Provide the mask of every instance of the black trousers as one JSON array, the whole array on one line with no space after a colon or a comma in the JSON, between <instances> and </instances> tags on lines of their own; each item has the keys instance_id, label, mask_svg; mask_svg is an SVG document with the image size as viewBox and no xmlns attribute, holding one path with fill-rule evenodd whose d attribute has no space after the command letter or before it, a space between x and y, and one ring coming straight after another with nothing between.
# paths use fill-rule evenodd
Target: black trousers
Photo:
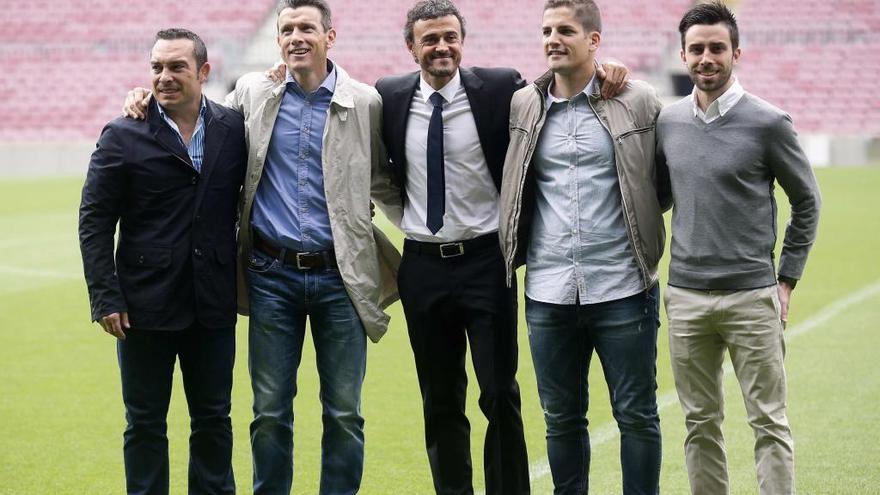
<instances>
[{"instance_id":1,"label":"black trousers","mask_svg":"<svg viewBox=\"0 0 880 495\"><path fill-rule=\"evenodd\" d=\"M161 331L129 330L125 341L118 341L117 350L122 382L122 392L126 413L127 426L124 433L124 461L128 494L164 495L169 493L169 468L166 418L171 395L174 366L178 356L191 420L189 475L189 494L230 494L236 492L231 461L232 449L232 432L230 419L232 375L235 350L234 328L206 329L195 324L183 331Z\"/></svg>"},{"instance_id":2,"label":"black trousers","mask_svg":"<svg viewBox=\"0 0 880 495\"><path fill-rule=\"evenodd\" d=\"M517 287L506 288L504 263L497 242L475 249L466 249L462 256L443 258L435 253L418 252L419 244L408 240L405 245L398 281L423 400L426 445L436 492L440 494L473 494L470 447L470 425L465 413L467 379L465 369L466 346L469 341L476 376L480 389L479 406L488 420L484 451L486 493L510 495L529 493L528 462L520 410L520 393L515 377L518 356L516 331L517 317Z\"/></svg>"}]
</instances>

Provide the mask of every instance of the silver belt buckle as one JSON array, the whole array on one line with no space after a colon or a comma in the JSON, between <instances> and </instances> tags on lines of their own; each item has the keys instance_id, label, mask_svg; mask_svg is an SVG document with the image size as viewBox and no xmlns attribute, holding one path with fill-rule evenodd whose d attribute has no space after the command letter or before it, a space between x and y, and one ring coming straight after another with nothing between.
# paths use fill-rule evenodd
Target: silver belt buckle
<instances>
[{"instance_id":1,"label":"silver belt buckle","mask_svg":"<svg viewBox=\"0 0 880 495\"><path fill-rule=\"evenodd\" d=\"M297 269L302 270L308 270L312 267L303 266L302 263L305 256L310 254L311 253L297 252L296 255L296 265Z\"/></svg>"},{"instance_id":2,"label":"silver belt buckle","mask_svg":"<svg viewBox=\"0 0 880 495\"><path fill-rule=\"evenodd\" d=\"M459 242L449 243L441 244L439 247L441 258L450 258L460 256L464 254L464 250L463 243ZM447 250L447 248L454 248L451 250Z\"/></svg>"}]
</instances>

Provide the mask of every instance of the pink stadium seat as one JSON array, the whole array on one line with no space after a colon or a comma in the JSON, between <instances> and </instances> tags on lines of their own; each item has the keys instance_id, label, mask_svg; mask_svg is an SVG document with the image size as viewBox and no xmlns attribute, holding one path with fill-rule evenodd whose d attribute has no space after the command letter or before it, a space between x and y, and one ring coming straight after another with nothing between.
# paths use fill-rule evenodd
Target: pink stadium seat
<instances>
[{"instance_id":1,"label":"pink stadium seat","mask_svg":"<svg viewBox=\"0 0 880 495\"><path fill-rule=\"evenodd\" d=\"M222 51L211 51L211 46L221 41L245 45L275 4L273 0L240 0L233 4L211 0L189 0L184 4L171 0L156 0L140 12L121 8L116 0L70 0L60 3L44 0L4 0L4 20L0 25L0 63L5 69L0 75L0 141L55 141L95 139L104 123L119 114L120 102L127 88L148 83L148 69L145 57L154 33L161 28L179 26L192 28L206 40L214 65L222 64Z\"/></svg>"},{"instance_id":2,"label":"pink stadium seat","mask_svg":"<svg viewBox=\"0 0 880 495\"><path fill-rule=\"evenodd\" d=\"M157 0L140 12L120 8L117 0L70 0L60 3L47 0L3 0L4 19L0 29L0 141L95 139L104 123L119 113L120 101L128 88L149 83L145 55L156 29L175 26L191 28L205 38L214 66L224 65L223 50L214 47L247 45L276 3L272 0L243 0L233 3L210 0ZM790 112L800 132L880 133L880 98L875 89L880 72L880 2L873 0L741 0L735 3L742 32L743 57L738 74L745 87ZM406 10L414 0L330 0L339 37L331 55L356 78L371 83L383 75L417 69L405 47L402 33ZM465 54L465 65L517 67L524 76L531 80L546 71L541 49L540 19L543 0L457 0L468 21ZM621 60L640 78L665 72L668 53L678 51L677 21L693 0L607 0L601 2L604 23L601 57Z\"/></svg>"}]
</instances>

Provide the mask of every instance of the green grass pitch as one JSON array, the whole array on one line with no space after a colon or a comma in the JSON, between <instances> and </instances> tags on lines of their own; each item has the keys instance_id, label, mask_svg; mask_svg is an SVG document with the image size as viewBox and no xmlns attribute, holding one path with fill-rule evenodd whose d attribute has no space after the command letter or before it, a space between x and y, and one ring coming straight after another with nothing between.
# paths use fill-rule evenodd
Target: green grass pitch
<instances>
[{"instance_id":1,"label":"green grass pitch","mask_svg":"<svg viewBox=\"0 0 880 495\"><path fill-rule=\"evenodd\" d=\"M76 220L82 179L0 179L0 341L0 494L111 494L125 491L121 450L124 419L114 340L91 324L78 250ZM800 494L880 494L880 374L876 352L880 345L880 213L880 168L816 170L825 200L820 229L804 278L793 295L786 360L789 382L789 410L796 443L797 485ZM430 494L432 486L424 447L419 393L400 305L391 306L392 327L380 344L370 345L363 407L366 420L366 462L362 494ZM317 493L321 431L317 383L311 339L307 338L296 401L294 494ZM672 494L688 493L683 452L684 425L671 380L664 315L659 341L658 375L664 447L661 492ZM589 416L593 438L592 494L620 494L618 444L602 375L595 359L591 377L591 410ZM537 398L524 322L521 317L519 379L522 391L524 420L533 472L533 494L550 494L552 489L546 463L543 420ZM239 493L249 493L252 473L248 434L252 400L246 366L247 320L238 321L238 349L233 397L234 465ZM733 494L756 494L751 435L735 378L728 375L726 434ZM172 494L186 493L188 417L178 372L169 419ZM482 437L486 424L477 407L476 381L471 378L468 403L477 490L482 488ZM780 196L782 226L787 216L786 200ZM401 235L385 224L398 241Z\"/></svg>"}]
</instances>

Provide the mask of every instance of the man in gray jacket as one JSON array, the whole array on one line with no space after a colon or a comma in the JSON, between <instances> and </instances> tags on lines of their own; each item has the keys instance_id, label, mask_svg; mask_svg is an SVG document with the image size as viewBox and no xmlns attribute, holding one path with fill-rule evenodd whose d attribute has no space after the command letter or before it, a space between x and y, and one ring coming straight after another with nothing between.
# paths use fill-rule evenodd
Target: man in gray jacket
<instances>
[{"instance_id":1,"label":"man in gray jacket","mask_svg":"<svg viewBox=\"0 0 880 495\"><path fill-rule=\"evenodd\" d=\"M377 342L387 329L389 318L382 310L397 298L395 278L400 255L371 221L370 198L378 203L392 222L398 223L402 212L399 189L392 185L381 137L381 101L376 89L351 79L345 71L326 57L336 40L329 7L325 0L284 0L278 4L278 43L286 68L286 78L279 85L258 72L241 77L225 103L244 115L248 144L248 164L243 193L239 241L239 264L246 267L240 277L239 308L249 314L249 367L254 398L254 420L250 426L254 468L254 494L291 492L293 461L293 400L308 317L315 349L323 411L320 494L355 494L360 487L364 462L364 421L361 415L361 393L366 364L366 338ZM127 109L136 114L137 106Z\"/></svg>"},{"instance_id":2,"label":"man in gray jacket","mask_svg":"<svg viewBox=\"0 0 880 495\"><path fill-rule=\"evenodd\" d=\"M673 373L688 432L685 442L686 461L692 493L725 494L729 492L725 450L721 428L723 416L722 365L727 349L743 393L748 419L756 437L755 456L760 494L794 494L793 444L786 414L786 382L783 359L785 349L783 335L791 292L803 272L808 252L815 239L821 198L812 170L799 145L789 115L745 91L732 74L740 55L736 19L722 3L698 5L685 14L679 26L682 44L681 56L695 85L693 94L663 110L658 121L658 164L667 163L674 202L669 286L665 292ZM791 203L791 218L785 234L777 275L774 266L777 208L774 198L774 181L780 184Z\"/></svg>"},{"instance_id":3,"label":"man in gray jacket","mask_svg":"<svg viewBox=\"0 0 880 495\"><path fill-rule=\"evenodd\" d=\"M655 367L658 314L657 266L664 244L664 228L655 184L654 153L654 125L661 106L651 86L635 80L620 95L605 101L599 98L594 59L601 40L601 16L593 0L547 0L543 18L544 51L550 71L514 94L511 106L511 134L502 183L500 235L510 284L516 267L526 262L526 317L539 394L545 414L549 463L557 494L587 494L590 452L587 422L589 364L594 351L601 360L621 438L621 456L624 494L655 494L658 490L661 450Z\"/></svg>"}]
</instances>

